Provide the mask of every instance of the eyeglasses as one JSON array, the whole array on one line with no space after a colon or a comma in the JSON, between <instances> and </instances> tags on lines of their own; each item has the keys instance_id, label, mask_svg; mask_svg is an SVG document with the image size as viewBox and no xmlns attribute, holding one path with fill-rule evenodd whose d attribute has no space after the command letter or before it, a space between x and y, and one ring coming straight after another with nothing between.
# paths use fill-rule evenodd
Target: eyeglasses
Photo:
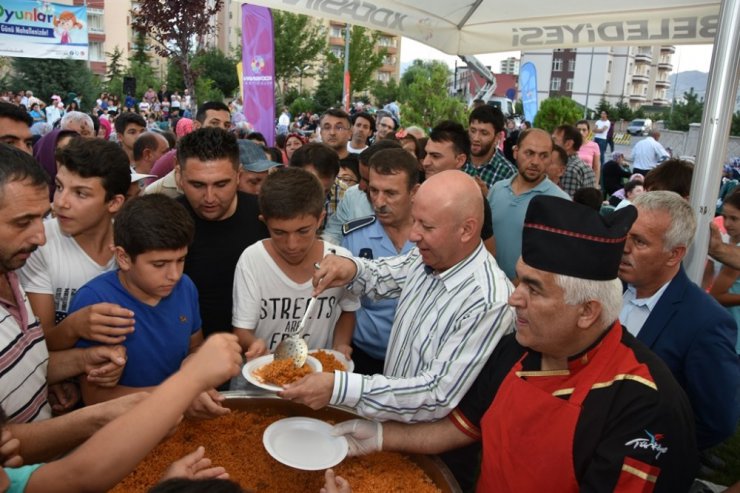
<instances>
[{"instance_id":1,"label":"eyeglasses","mask_svg":"<svg viewBox=\"0 0 740 493\"><path fill-rule=\"evenodd\" d=\"M328 124L326 125L321 126L321 130L327 132L332 132L332 128L335 132L341 132L349 130L349 128L344 126L338 125L333 126Z\"/></svg>"},{"instance_id":2,"label":"eyeglasses","mask_svg":"<svg viewBox=\"0 0 740 493\"><path fill-rule=\"evenodd\" d=\"M344 183L349 186L351 186L357 184L358 182L353 176L347 175L339 175L337 178Z\"/></svg>"}]
</instances>

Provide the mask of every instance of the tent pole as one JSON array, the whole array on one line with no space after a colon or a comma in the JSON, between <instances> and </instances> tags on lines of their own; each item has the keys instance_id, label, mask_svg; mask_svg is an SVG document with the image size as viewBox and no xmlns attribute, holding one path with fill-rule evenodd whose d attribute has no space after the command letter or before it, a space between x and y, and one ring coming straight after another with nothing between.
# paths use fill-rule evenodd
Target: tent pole
<instances>
[{"instance_id":1,"label":"tent pole","mask_svg":"<svg viewBox=\"0 0 740 493\"><path fill-rule=\"evenodd\" d=\"M709 242L709 225L714 216L715 209L729 136L731 122L740 72L740 33L740 0L723 0L720 8L717 32L715 38L706 94L695 167L690 194L691 205L697 218L697 231L693 244L686 257L685 264L688 276L697 284L701 283Z\"/></svg>"}]
</instances>

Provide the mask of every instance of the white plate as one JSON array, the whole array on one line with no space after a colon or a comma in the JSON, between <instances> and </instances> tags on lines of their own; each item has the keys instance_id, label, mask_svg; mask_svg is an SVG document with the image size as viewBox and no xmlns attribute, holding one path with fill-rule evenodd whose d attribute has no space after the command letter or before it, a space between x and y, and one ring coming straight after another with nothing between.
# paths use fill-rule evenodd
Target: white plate
<instances>
[{"instance_id":1,"label":"white plate","mask_svg":"<svg viewBox=\"0 0 740 493\"><path fill-rule=\"evenodd\" d=\"M242 373L246 380L252 384L266 390L277 392L283 390L283 388L279 386L267 383L263 383L259 378L254 375L254 371L271 362L275 359L273 354L268 354L254 359L246 363L242 369ZM314 372L321 372L322 368L321 364L318 360L311 356L307 356L307 362L308 364Z\"/></svg>"},{"instance_id":2,"label":"white plate","mask_svg":"<svg viewBox=\"0 0 740 493\"><path fill-rule=\"evenodd\" d=\"M320 420L304 417L291 417L279 420L267 427L263 435L263 444L268 453L279 462L294 468L304 470L323 470L339 464L346 456L348 452L348 444L346 438L332 436L330 432L332 425Z\"/></svg>"},{"instance_id":3,"label":"white plate","mask_svg":"<svg viewBox=\"0 0 740 493\"><path fill-rule=\"evenodd\" d=\"M345 365L347 372L353 372L355 366L353 360L347 360L343 353L332 349L321 349L326 352L333 354L339 361ZM309 350L309 354L313 354L319 351L319 349L315 349L313 350Z\"/></svg>"}]
</instances>

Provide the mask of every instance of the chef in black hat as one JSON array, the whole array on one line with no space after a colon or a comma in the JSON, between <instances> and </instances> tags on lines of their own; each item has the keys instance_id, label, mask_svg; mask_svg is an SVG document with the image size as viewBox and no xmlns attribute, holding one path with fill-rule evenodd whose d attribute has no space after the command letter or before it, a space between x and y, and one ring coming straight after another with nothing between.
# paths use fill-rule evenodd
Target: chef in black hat
<instances>
[{"instance_id":1,"label":"chef in black hat","mask_svg":"<svg viewBox=\"0 0 740 493\"><path fill-rule=\"evenodd\" d=\"M638 213L631 205L604 218L588 207L555 197L537 196L530 203L524 222L522 254L516 269L520 283L508 301L516 310L516 333L502 339L476 381L456 409L447 418L434 423L411 425L354 420L336 425L334 432L347 437L352 455L383 449L419 453L438 453L482 440L483 452L477 492L653 491L658 492L688 491L697 467L692 413L687 398L662 362L618 324L622 290L617 274L626 236Z\"/></svg>"}]
</instances>

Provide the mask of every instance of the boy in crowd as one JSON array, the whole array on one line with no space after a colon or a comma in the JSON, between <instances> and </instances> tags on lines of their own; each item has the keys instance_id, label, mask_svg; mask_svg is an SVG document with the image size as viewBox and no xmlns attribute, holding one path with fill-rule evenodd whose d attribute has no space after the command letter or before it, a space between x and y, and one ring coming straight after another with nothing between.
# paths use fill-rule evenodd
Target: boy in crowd
<instances>
[{"instance_id":1,"label":"boy in crowd","mask_svg":"<svg viewBox=\"0 0 740 493\"><path fill-rule=\"evenodd\" d=\"M185 258L194 234L193 221L185 209L174 200L159 194L153 194L132 199L121 209L114 224L115 257L120 270L105 273L89 282L79 290L72 304L72 312L94 303L111 302L131 310L135 317L135 329L122 344L127 347L127 365L116 387L104 388L80 381L83 398L88 405L156 386L175 373L189 353L199 346L203 341L197 291L189 276L183 276ZM223 408L205 395L198 400L209 401L204 405L218 413ZM87 347L100 343L82 338L77 347ZM191 410L196 411L197 404Z\"/></svg>"},{"instance_id":2,"label":"boy in crowd","mask_svg":"<svg viewBox=\"0 0 740 493\"><path fill-rule=\"evenodd\" d=\"M77 139L55 153L58 166L53 206L56 217L44 222L46 243L33 252L20 272L21 281L34 311L41 323L49 350L69 349L81 337L109 344L120 343L133 327L133 315L129 310L107 303L93 305L66 320L70 305L78 289L95 277L117 267L110 245L113 241L113 217L121 207L131 182L131 173L127 157L117 144L99 139Z\"/></svg>"},{"instance_id":3,"label":"boy in crowd","mask_svg":"<svg viewBox=\"0 0 740 493\"><path fill-rule=\"evenodd\" d=\"M125 112L116 118L115 123L115 128L119 143L127 155L129 163L134 163L134 145L139 135L146 131L146 120L139 114L132 112Z\"/></svg>"},{"instance_id":4,"label":"boy in crowd","mask_svg":"<svg viewBox=\"0 0 740 493\"><path fill-rule=\"evenodd\" d=\"M233 327L248 358L274 351L279 342L297 331L299 323L307 308L313 288L312 279L315 267L327 254L352 255L346 249L332 246L318 239L317 232L324 218L324 192L318 179L309 172L294 168L283 168L271 173L263 184L259 199L261 214L260 218L266 225L271 238L256 243L245 250L236 267L233 295ZM359 307L358 299L341 288L332 288L323 292L316 302L303 334L310 349L331 348L341 351L349 358L351 354L351 342L355 319L354 313Z\"/></svg>"}]
</instances>

